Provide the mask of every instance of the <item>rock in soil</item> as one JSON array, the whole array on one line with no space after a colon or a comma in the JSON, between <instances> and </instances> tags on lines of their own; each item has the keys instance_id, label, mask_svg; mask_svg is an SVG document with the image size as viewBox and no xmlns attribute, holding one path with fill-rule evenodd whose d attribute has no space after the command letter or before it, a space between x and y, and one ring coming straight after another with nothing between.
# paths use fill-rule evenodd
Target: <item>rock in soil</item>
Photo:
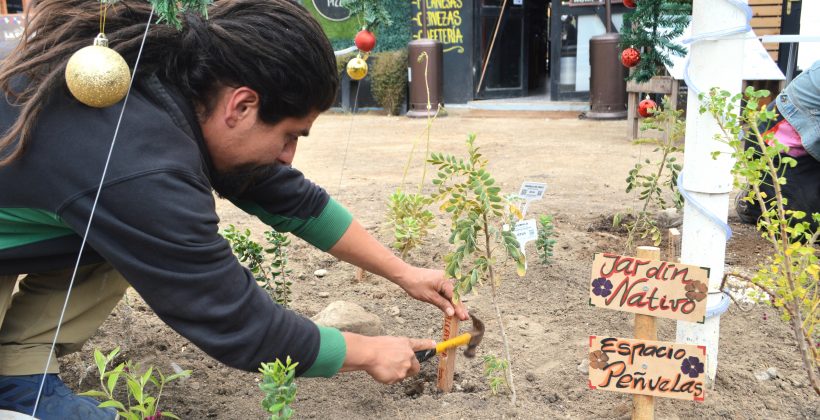
<instances>
[{"instance_id":1,"label":"rock in soil","mask_svg":"<svg viewBox=\"0 0 820 420\"><path fill-rule=\"evenodd\" d=\"M376 336L382 334L382 320L376 315L368 312L360 306L354 303L343 301L335 301L329 305L312 318L313 321L320 325L337 328L342 331L357 333L370 336Z\"/></svg>"},{"instance_id":2,"label":"rock in soil","mask_svg":"<svg viewBox=\"0 0 820 420\"><path fill-rule=\"evenodd\" d=\"M317 277L321 278L327 275L328 273L329 272L325 269L319 269L315 271L314 270L314 275Z\"/></svg>"}]
</instances>

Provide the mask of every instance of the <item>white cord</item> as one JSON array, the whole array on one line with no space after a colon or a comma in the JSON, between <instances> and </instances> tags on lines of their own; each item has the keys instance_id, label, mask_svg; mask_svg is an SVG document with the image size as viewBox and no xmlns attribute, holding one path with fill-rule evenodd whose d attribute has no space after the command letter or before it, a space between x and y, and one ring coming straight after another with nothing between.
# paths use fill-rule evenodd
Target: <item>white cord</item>
<instances>
[{"instance_id":1,"label":"white cord","mask_svg":"<svg viewBox=\"0 0 820 420\"><path fill-rule=\"evenodd\" d=\"M95 197L87 225L82 240L80 247L79 254L76 261L65 299L57 325L56 330L44 370L43 376L31 416L33 420L39 404L45 381L45 377L49 370L51 358L53 357L64 316L70 296L71 292L78 270L93 218L105 179L124 113L137 71L138 66L147 36L148 31L154 11L152 7L143 37L134 66L129 88L124 99L111 144L105 163L100 182Z\"/></svg>"}]
</instances>

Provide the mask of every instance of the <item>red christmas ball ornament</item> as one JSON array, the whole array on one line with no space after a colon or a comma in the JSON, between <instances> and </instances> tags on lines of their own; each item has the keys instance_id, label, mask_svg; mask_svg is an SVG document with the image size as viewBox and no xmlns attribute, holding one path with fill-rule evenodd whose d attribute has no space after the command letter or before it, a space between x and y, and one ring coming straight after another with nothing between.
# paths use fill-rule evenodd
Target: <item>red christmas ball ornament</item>
<instances>
[{"instance_id":1,"label":"red christmas ball ornament","mask_svg":"<svg viewBox=\"0 0 820 420\"><path fill-rule=\"evenodd\" d=\"M645 118L650 116L653 111L657 108L657 103L651 99L648 96L640 102L638 108L638 112L640 116Z\"/></svg>"},{"instance_id":2,"label":"red christmas ball ornament","mask_svg":"<svg viewBox=\"0 0 820 420\"><path fill-rule=\"evenodd\" d=\"M628 8L636 8L636 6L637 0L623 0L623 5Z\"/></svg>"},{"instance_id":3,"label":"red christmas ball ornament","mask_svg":"<svg viewBox=\"0 0 820 420\"><path fill-rule=\"evenodd\" d=\"M632 47L624 49L621 55L621 60L623 65L629 68L636 66L640 61L640 52L636 49Z\"/></svg>"},{"instance_id":4,"label":"red christmas ball ornament","mask_svg":"<svg viewBox=\"0 0 820 420\"><path fill-rule=\"evenodd\" d=\"M375 47L376 43L376 38L373 33L363 28L360 32L358 32L355 38L355 44L358 49L363 52L369 52Z\"/></svg>"}]
</instances>

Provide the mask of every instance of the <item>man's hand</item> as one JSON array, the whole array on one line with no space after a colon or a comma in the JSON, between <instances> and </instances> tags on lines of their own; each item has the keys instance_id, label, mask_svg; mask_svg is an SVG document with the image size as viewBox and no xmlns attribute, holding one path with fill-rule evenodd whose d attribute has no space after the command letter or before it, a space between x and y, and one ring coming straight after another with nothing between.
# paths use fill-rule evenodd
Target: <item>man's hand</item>
<instances>
[{"instance_id":1,"label":"man's hand","mask_svg":"<svg viewBox=\"0 0 820 420\"><path fill-rule=\"evenodd\" d=\"M340 372L363 370L379 382L387 384L393 384L418 373L420 368L419 363L415 356L415 351L434 348L436 344L434 340L387 336L371 337L346 332L342 334L345 338L347 349L345 360Z\"/></svg>"},{"instance_id":2,"label":"man's hand","mask_svg":"<svg viewBox=\"0 0 820 420\"><path fill-rule=\"evenodd\" d=\"M400 286L411 296L421 301L430 303L438 307L446 314L450 316L454 314L461 320L467 320L469 316L466 309L462 304L452 305L453 285L446 277L444 271L419 268L407 264L382 245L363 228L358 222L354 220L338 242L329 249L329 253L343 260L389 280Z\"/></svg>"},{"instance_id":3,"label":"man's hand","mask_svg":"<svg viewBox=\"0 0 820 420\"><path fill-rule=\"evenodd\" d=\"M468 312L462 303L455 305L452 303L453 293L453 283L447 279L444 271L416 267L408 265L396 283L400 286L411 296L416 299L421 301L430 303L440 308L446 315L451 316L455 315L461 320L467 320L469 317Z\"/></svg>"}]
</instances>

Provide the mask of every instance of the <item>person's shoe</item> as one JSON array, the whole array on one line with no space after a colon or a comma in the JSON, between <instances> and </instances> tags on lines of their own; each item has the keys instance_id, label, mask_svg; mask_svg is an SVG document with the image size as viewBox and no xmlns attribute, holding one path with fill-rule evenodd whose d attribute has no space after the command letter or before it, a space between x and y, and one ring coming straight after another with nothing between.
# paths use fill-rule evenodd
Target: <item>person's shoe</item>
<instances>
[{"instance_id":1,"label":"person's shoe","mask_svg":"<svg viewBox=\"0 0 820 420\"><path fill-rule=\"evenodd\" d=\"M739 192L735 198L735 210L741 222L747 224L756 224L761 214L759 208L755 205L743 199L748 196L748 191L744 190Z\"/></svg>"},{"instance_id":2,"label":"person's shoe","mask_svg":"<svg viewBox=\"0 0 820 420\"><path fill-rule=\"evenodd\" d=\"M68 388L56 374L38 375L10 376L0 376L0 409L31 415L40 385L41 381L45 381L35 417L40 420L112 420L117 418L116 410L109 408L97 408L99 402L89 397L77 396Z\"/></svg>"}]
</instances>

